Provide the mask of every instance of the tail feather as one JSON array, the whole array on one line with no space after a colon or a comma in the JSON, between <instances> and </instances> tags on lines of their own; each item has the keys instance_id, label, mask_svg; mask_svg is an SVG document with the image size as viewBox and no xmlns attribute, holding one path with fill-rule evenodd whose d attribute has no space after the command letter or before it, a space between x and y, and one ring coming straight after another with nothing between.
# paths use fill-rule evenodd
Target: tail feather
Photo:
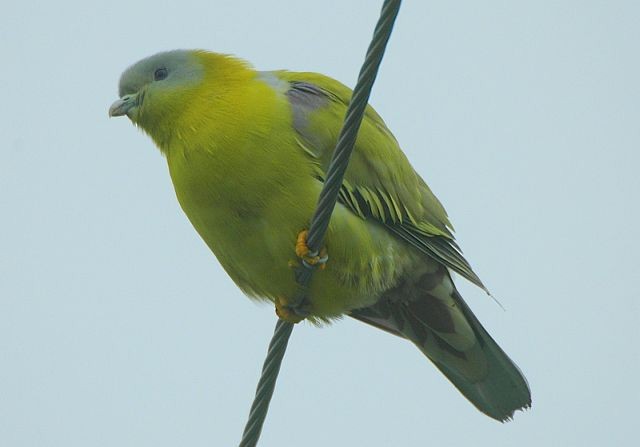
<instances>
[{"instance_id":1,"label":"tail feather","mask_svg":"<svg viewBox=\"0 0 640 447\"><path fill-rule=\"evenodd\" d=\"M390 291L374 305L367 308L352 310L352 317L396 335L409 339L426 355L457 388L460 392L482 412L495 419L502 421L510 420L516 410L528 408L531 404L531 394L526 380L521 372L483 327L454 287L449 275L444 269L424 274L429 276L431 287L427 290L420 286L421 281L411 284L404 284ZM437 273L439 279L434 286L434 277Z\"/></svg>"}]
</instances>

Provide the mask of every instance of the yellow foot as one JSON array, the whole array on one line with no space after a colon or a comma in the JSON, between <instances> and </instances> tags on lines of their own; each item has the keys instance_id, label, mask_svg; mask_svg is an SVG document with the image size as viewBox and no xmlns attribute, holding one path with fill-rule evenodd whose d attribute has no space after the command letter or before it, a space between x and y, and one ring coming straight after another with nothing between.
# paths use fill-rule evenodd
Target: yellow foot
<instances>
[{"instance_id":1,"label":"yellow foot","mask_svg":"<svg viewBox=\"0 0 640 447\"><path fill-rule=\"evenodd\" d=\"M328 259L328 254L326 249L324 246L320 251L320 253L312 253L306 242L308 235L308 230L302 230L298 235L295 248L296 255L305 263L309 266L318 266L321 270L326 267L326 263Z\"/></svg>"},{"instance_id":2,"label":"yellow foot","mask_svg":"<svg viewBox=\"0 0 640 447\"><path fill-rule=\"evenodd\" d=\"M287 300L283 298L277 297L275 301L275 311L278 317L283 320L293 324L299 323L301 321L306 317L297 313L289 304Z\"/></svg>"}]
</instances>

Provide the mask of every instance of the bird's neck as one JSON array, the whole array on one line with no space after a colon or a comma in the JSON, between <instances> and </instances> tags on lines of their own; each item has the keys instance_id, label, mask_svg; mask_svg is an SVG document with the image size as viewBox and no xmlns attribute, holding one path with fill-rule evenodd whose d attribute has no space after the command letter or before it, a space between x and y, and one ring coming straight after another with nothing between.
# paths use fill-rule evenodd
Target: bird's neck
<instances>
[{"instance_id":1,"label":"bird's neck","mask_svg":"<svg viewBox=\"0 0 640 447\"><path fill-rule=\"evenodd\" d=\"M265 191L274 191L282 179L293 172L279 156L291 142L286 138L289 127L289 105L285 97L257 77L254 72L253 77L238 83L231 89L223 94L218 90L204 92L190 107L189 111L175 123L172 138L165 150L171 176L179 199L185 210L215 208L209 214L224 213L223 207L232 202L236 208L249 209L259 209ZM246 189L263 191L263 194L246 194Z\"/></svg>"},{"instance_id":2,"label":"bird's neck","mask_svg":"<svg viewBox=\"0 0 640 447\"><path fill-rule=\"evenodd\" d=\"M221 140L233 140L244 132L243 124L248 122L255 111L255 103L256 72L247 65L244 61L227 56L213 53L205 53L200 56L205 67L205 76L202 82L193 88L182 92L180 97L175 101L165 101L165 107L154 110L154 116L148 115L143 122L138 123L151 137L162 152L167 155L169 151L179 149L196 150L204 143L209 149Z\"/></svg>"}]
</instances>

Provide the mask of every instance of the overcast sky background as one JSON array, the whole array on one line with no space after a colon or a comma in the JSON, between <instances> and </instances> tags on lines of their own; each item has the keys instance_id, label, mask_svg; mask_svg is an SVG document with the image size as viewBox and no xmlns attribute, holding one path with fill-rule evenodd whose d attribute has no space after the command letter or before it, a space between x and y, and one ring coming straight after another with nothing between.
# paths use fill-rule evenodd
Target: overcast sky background
<instances>
[{"instance_id":1,"label":"overcast sky background","mask_svg":"<svg viewBox=\"0 0 640 447\"><path fill-rule=\"evenodd\" d=\"M526 374L533 392L533 408L504 425L487 418L470 405L411 344L349 319L320 330L304 323L294 329L260 446L627 446L637 441L640 364L640 211L640 52L640 3L636 1L404 1L371 101L396 135L408 157L447 207L465 254L506 311L470 285L458 280L462 294L488 329ZM320 71L353 86L379 12L380 1L108 1L7 2L0 17L0 137L0 446L233 446L240 438L275 321L272 307L253 304L236 289L178 207L164 160L150 140L124 119L107 119L108 106L116 99L119 74L133 62L158 51L179 48L202 48L237 54L260 68Z\"/></svg>"}]
</instances>

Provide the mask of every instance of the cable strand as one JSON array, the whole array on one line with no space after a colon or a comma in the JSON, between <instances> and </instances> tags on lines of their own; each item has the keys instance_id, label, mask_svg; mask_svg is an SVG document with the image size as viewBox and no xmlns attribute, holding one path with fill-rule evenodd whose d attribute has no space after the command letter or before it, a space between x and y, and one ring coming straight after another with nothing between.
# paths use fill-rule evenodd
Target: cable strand
<instances>
[{"instance_id":1,"label":"cable strand","mask_svg":"<svg viewBox=\"0 0 640 447\"><path fill-rule=\"evenodd\" d=\"M326 179L319 197L316 209L311 220L306 244L312 252L319 252L342 186L344 176L368 102L369 97L401 4L401 0L385 0L361 69L345 117L338 141L329 166ZM261 376L257 386L256 393L239 447L253 447L257 445L273 393L280 368L294 324L278 319L263 367ZM309 284L314 270L313 266L303 264L296 272L295 277L298 287L293 306L300 305L306 298Z\"/></svg>"}]
</instances>

